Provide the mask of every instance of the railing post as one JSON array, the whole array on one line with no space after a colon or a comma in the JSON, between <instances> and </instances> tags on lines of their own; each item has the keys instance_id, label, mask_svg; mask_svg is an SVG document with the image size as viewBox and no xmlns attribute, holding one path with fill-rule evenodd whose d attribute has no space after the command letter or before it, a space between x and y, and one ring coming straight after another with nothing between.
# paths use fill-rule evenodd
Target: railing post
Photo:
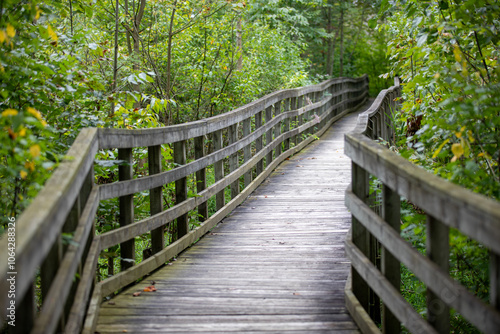
<instances>
[{"instance_id":1,"label":"railing post","mask_svg":"<svg viewBox=\"0 0 500 334\"><path fill-rule=\"evenodd\" d=\"M303 102L304 98L303 96L299 96L297 99L297 104L296 108L300 113L300 110L303 106ZM303 115L299 115L301 116L298 116L298 123L297 127L301 127L299 126L303 125ZM302 133L299 133L297 136L296 140L296 144L299 144L301 141L302 143Z\"/></svg>"},{"instance_id":2,"label":"railing post","mask_svg":"<svg viewBox=\"0 0 500 334\"><path fill-rule=\"evenodd\" d=\"M292 97L290 101L290 110L297 110L297 97ZM297 116L293 116L295 117L291 118L292 122L292 128L294 129L298 127L297 125L298 123L298 118ZM297 145L297 141L298 135L296 135L291 138L291 142L295 145Z\"/></svg>"},{"instance_id":3,"label":"railing post","mask_svg":"<svg viewBox=\"0 0 500 334\"><path fill-rule=\"evenodd\" d=\"M281 107L282 101L278 101L278 102L274 104L274 113L275 117L278 117L281 112ZM282 121L278 122L274 129L274 137L277 138L281 135L281 122ZM279 143L276 147L275 154L276 159L282 152L282 143Z\"/></svg>"},{"instance_id":4,"label":"railing post","mask_svg":"<svg viewBox=\"0 0 500 334\"><path fill-rule=\"evenodd\" d=\"M353 162L352 163L352 190L355 195L364 202L367 203L369 199L369 180L368 173L361 167ZM352 289L354 294L367 313L370 313L370 289L368 285L358 273L354 267L351 267L352 279ZM352 242L366 257L371 258L369 253L370 249L369 240L369 234L365 227L352 215Z\"/></svg>"},{"instance_id":5,"label":"railing post","mask_svg":"<svg viewBox=\"0 0 500 334\"><path fill-rule=\"evenodd\" d=\"M286 117L284 121L284 133L290 131L290 117ZM290 109L290 99L285 99L284 102L284 113L288 112ZM286 151L290 149L290 138L286 138L284 144L284 150Z\"/></svg>"},{"instance_id":6,"label":"railing post","mask_svg":"<svg viewBox=\"0 0 500 334\"><path fill-rule=\"evenodd\" d=\"M272 119L272 112L273 106L269 106L265 111L265 118L266 126ZM274 129L270 128L266 131L266 146L267 146L271 143L273 139L272 136L273 130ZM271 151L266 155L266 168L271 164L273 157L273 150L269 150Z\"/></svg>"},{"instance_id":7,"label":"railing post","mask_svg":"<svg viewBox=\"0 0 500 334\"><path fill-rule=\"evenodd\" d=\"M400 233L400 196L385 185L383 185L382 194L383 201L382 210L382 217L391 227ZM398 291L400 291L400 283L401 279L400 270L400 262L388 251L382 246L381 263L382 272L387 279L394 287ZM382 329L383 333L399 333L401 328L400 322L384 304L382 310Z\"/></svg>"},{"instance_id":8,"label":"railing post","mask_svg":"<svg viewBox=\"0 0 500 334\"><path fill-rule=\"evenodd\" d=\"M427 256L442 269L449 273L449 253L450 249L449 244L449 227L443 224L430 215L427 215L427 231L426 246ZM427 306L428 322L440 333L449 333L450 329L450 307L434 293L429 289L427 289Z\"/></svg>"},{"instance_id":9,"label":"railing post","mask_svg":"<svg viewBox=\"0 0 500 334\"><path fill-rule=\"evenodd\" d=\"M204 136L199 136L194 139L195 151L195 159L197 160L203 158L205 155L205 151ZM199 193L206 189L206 168L203 168L196 172L196 183L197 193ZM203 202L198 206L198 210L199 220L201 222L205 221L208 217L208 209L207 202Z\"/></svg>"},{"instance_id":10,"label":"railing post","mask_svg":"<svg viewBox=\"0 0 500 334\"><path fill-rule=\"evenodd\" d=\"M245 137L251 134L251 118L246 118L243 122L243 136ZM251 144L248 145L244 147L244 161L246 162L250 160L252 156L251 155ZM251 183L252 179L252 173L250 169L249 171L244 174L244 184L245 188Z\"/></svg>"},{"instance_id":11,"label":"railing post","mask_svg":"<svg viewBox=\"0 0 500 334\"><path fill-rule=\"evenodd\" d=\"M214 174L215 182L219 181L219 180L223 179L224 175L224 170L223 161L222 159L214 163ZM222 136L222 130L218 130L213 133L213 137L214 151L218 151L218 150L222 149L222 145L223 141ZM216 211L220 210L225 204L225 197L224 190L222 190L216 194Z\"/></svg>"},{"instance_id":12,"label":"railing post","mask_svg":"<svg viewBox=\"0 0 500 334\"><path fill-rule=\"evenodd\" d=\"M255 114L255 131L257 131L261 126L262 128L262 111L260 111ZM261 135L256 139L255 143L255 147L256 153L257 153L262 150L263 146L263 136ZM257 176L261 174L263 170L263 159L262 159L256 163L256 174Z\"/></svg>"},{"instance_id":13,"label":"railing post","mask_svg":"<svg viewBox=\"0 0 500 334\"><path fill-rule=\"evenodd\" d=\"M493 307L500 311L500 256L490 251L490 268L489 266L490 272L490 302Z\"/></svg>"},{"instance_id":14,"label":"railing post","mask_svg":"<svg viewBox=\"0 0 500 334\"><path fill-rule=\"evenodd\" d=\"M20 301L16 297L16 303L15 326L9 326L9 332L13 334L19 334L30 333L34 326L36 314L35 296L35 292L34 281L27 290L25 294Z\"/></svg>"},{"instance_id":15,"label":"railing post","mask_svg":"<svg viewBox=\"0 0 500 334\"><path fill-rule=\"evenodd\" d=\"M148 147L148 157L149 175L153 175L161 172L161 145L157 145ZM150 189L150 212L151 216L163 211L162 200L162 186ZM160 251L165 247L164 234L164 225L151 231L151 235L152 255Z\"/></svg>"},{"instance_id":16,"label":"railing post","mask_svg":"<svg viewBox=\"0 0 500 334\"><path fill-rule=\"evenodd\" d=\"M133 162L132 149L130 148L118 149L118 159L126 162L119 166L119 181L131 180L133 177ZM120 226L126 226L134 222L134 214L133 195L127 195L119 198L120 215L119 220ZM135 240L132 239L120 244L121 262L121 267L122 271L134 265L135 259Z\"/></svg>"},{"instance_id":17,"label":"railing post","mask_svg":"<svg viewBox=\"0 0 500 334\"><path fill-rule=\"evenodd\" d=\"M238 124L235 124L228 127L228 131L229 141L230 144L236 143L238 139ZM230 172L232 172L238 168L238 152L236 152L229 157L229 166ZM231 184L231 199L235 198L239 193L239 179L238 179Z\"/></svg>"},{"instance_id":18,"label":"railing post","mask_svg":"<svg viewBox=\"0 0 500 334\"><path fill-rule=\"evenodd\" d=\"M178 165L182 165L186 164L186 142L185 140L176 142L174 144L174 162ZM187 199L187 178L185 177L175 181L176 204L179 204ZM188 220L187 213L182 215L177 218L177 239L181 238L189 232Z\"/></svg>"}]
</instances>

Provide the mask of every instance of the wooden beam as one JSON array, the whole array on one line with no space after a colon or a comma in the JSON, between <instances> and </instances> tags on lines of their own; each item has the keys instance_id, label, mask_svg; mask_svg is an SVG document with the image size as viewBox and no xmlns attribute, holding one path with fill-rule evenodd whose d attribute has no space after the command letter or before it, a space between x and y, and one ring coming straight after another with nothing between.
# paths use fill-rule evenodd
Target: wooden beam
<instances>
[{"instance_id":1,"label":"wooden beam","mask_svg":"<svg viewBox=\"0 0 500 334\"><path fill-rule=\"evenodd\" d=\"M195 152L195 159L198 160L205 156L205 145L204 136L194 138ZM206 169L202 168L196 172L196 181L197 193L202 192L206 187ZM198 207L198 211L199 221L201 222L205 221L208 217L208 209L207 202L202 202Z\"/></svg>"},{"instance_id":2,"label":"wooden beam","mask_svg":"<svg viewBox=\"0 0 500 334\"><path fill-rule=\"evenodd\" d=\"M236 124L229 127L228 126L228 130L229 144L233 144L237 143L238 139L238 124ZM238 168L239 164L239 160L238 151L234 153L229 157L229 169L230 173L234 171ZM236 180L236 181L232 183L230 188L231 190L231 197L232 199L236 197L238 195L239 191L239 180Z\"/></svg>"},{"instance_id":3,"label":"wooden beam","mask_svg":"<svg viewBox=\"0 0 500 334\"><path fill-rule=\"evenodd\" d=\"M427 215L426 242L426 247L427 257L436 264L444 271L449 272L449 255L450 251L449 240L449 228L445 225L441 223L431 216ZM427 309L428 321L439 333L450 333L450 307L431 290L427 288Z\"/></svg>"},{"instance_id":4,"label":"wooden beam","mask_svg":"<svg viewBox=\"0 0 500 334\"><path fill-rule=\"evenodd\" d=\"M153 175L162 172L161 145L156 146L148 147L148 159L149 175ZM154 215L163 211L163 199L162 192L163 186L150 189L150 216ZM161 226L151 231L151 238L152 254L156 253L162 250L165 246L165 237L164 239L165 227Z\"/></svg>"},{"instance_id":5,"label":"wooden beam","mask_svg":"<svg viewBox=\"0 0 500 334\"><path fill-rule=\"evenodd\" d=\"M382 193L382 217L387 223L391 227L400 234L400 198L398 194L383 184ZM392 254L382 245L381 262L381 270L383 274L396 290L400 291L401 274L400 273L400 263L394 255ZM401 323L384 303L382 310L382 333L399 333L401 330Z\"/></svg>"},{"instance_id":6,"label":"wooden beam","mask_svg":"<svg viewBox=\"0 0 500 334\"><path fill-rule=\"evenodd\" d=\"M119 223L121 227L134 223L134 210L133 195L127 195L119 198L119 206L120 210L119 219ZM131 148L118 149L118 159L126 162L119 166L119 180L122 181L133 179L133 156ZM135 264L135 240L131 239L120 244L120 252L122 260L120 262L121 270L125 270Z\"/></svg>"},{"instance_id":7,"label":"wooden beam","mask_svg":"<svg viewBox=\"0 0 500 334\"><path fill-rule=\"evenodd\" d=\"M175 200L176 204L180 204L187 199L187 178L183 177L175 182ZM178 165L182 165L186 164L186 141L180 141L174 143L174 162ZM187 213L186 213L177 218L177 237L174 239L176 240L187 234L189 231L188 220Z\"/></svg>"},{"instance_id":8,"label":"wooden beam","mask_svg":"<svg viewBox=\"0 0 500 334\"><path fill-rule=\"evenodd\" d=\"M214 177L216 183L224 178L224 171L223 160L221 159L214 163ZM223 144L222 131L218 130L213 133L213 137L214 151L218 151L222 149ZM220 210L225 204L225 199L224 188L218 193L216 195L216 211Z\"/></svg>"}]
</instances>

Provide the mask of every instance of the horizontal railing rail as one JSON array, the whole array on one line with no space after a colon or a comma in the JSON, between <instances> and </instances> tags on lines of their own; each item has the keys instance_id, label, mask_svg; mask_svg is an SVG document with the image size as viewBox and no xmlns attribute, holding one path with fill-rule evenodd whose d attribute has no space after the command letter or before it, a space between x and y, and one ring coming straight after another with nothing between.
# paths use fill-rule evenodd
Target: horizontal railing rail
<instances>
[{"instance_id":1,"label":"horizontal railing rail","mask_svg":"<svg viewBox=\"0 0 500 334\"><path fill-rule=\"evenodd\" d=\"M308 87L278 91L228 113L202 120L174 126L141 130L115 129L84 129L78 136L63 161L32 203L16 221L15 263L11 265L6 255L0 258L0 305L3 317L14 314L16 326L11 328L14 332L27 333L80 332L93 333L98 311L103 298L136 281L164 264L192 244L219 222L248 196L271 172L280 162L303 148L315 139L313 134L320 135L334 122L364 103L368 96L368 78L364 76L356 79L338 78ZM94 162L99 150L118 150L118 182L95 185ZM95 228L99 204L108 199L119 199L119 227L97 236ZM102 253L118 246L121 271L97 283L97 264ZM137 216L134 212L134 196L146 192L150 195L150 217L136 221ZM133 149L147 149L148 176L133 175L134 170ZM136 260L134 238L150 232L152 254ZM175 184L175 204L167 209L163 208L163 185ZM162 152L167 144L173 147L173 169L162 171L167 162L162 160ZM165 245L165 229L171 225L176 227L176 234L172 243ZM188 194L187 179L196 180L196 193L194 197ZM15 275L15 299L8 298L11 287L7 279ZM188 213L197 209L198 223L189 226ZM206 202L215 198L215 213L210 215ZM7 233L0 241L0 249L9 249ZM207 172L213 172L213 184L207 185ZM224 191L230 189L231 199L226 203ZM206 141L211 141L211 152L206 152ZM11 303L15 303L15 313L8 309ZM71 242L64 242L68 233L72 236Z\"/></svg>"},{"instance_id":2,"label":"horizontal railing rail","mask_svg":"<svg viewBox=\"0 0 500 334\"><path fill-rule=\"evenodd\" d=\"M352 182L346 193L346 205L352 213L351 237L346 241L346 252L352 263L351 281L346 290L346 305L363 332L378 332L375 322L380 321L383 333L399 333L403 324L411 333L448 333L450 329L450 308L454 309L483 333L498 333L500 326L500 203L451 183L416 166L377 142L378 138L390 143L394 133L390 121L400 95L399 80L394 86L381 92L369 110L359 116L355 131L345 135L345 152L352 160ZM450 252L449 228L454 228L489 249L491 259L489 268L490 278L490 302L486 303L450 276L448 265ZM426 256L422 255L400 236L400 199L401 195L427 214L426 243ZM400 267L402 263L427 286L427 321L415 311L400 293ZM376 177L382 184L381 214L374 209L370 199L369 175Z\"/></svg>"}]
</instances>

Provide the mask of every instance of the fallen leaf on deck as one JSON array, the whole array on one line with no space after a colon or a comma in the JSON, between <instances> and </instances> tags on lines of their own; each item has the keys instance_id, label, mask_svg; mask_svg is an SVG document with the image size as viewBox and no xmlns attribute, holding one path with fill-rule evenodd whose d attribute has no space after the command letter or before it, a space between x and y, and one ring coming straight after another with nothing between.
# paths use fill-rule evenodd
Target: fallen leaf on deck
<instances>
[{"instance_id":1,"label":"fallen leaf on deck","mask_svg":"<svg viewBox=\"0 0 500 334\"><path fill-rule=\"evenodd\" d=\"M133 292L133 297L136 297L141 295L141 292L139 291L134 293Z\"/></svg>"},{"instance_id":2,"label":"fallen leaf on deck","mask_svg":"<svg viewBox=\"0 0 500 334\"><path fill-rule=\"evenodd\" d=\"M143 291L146 292L153 292L157 291L157 290L154 285L150 285L152 286L145 287Z\"/></svg>"},{"instance_id":3,"label":"fallen leaf on deck","mask_svg":"<svg viewBox=\"0 0 500 334\"><path fill-rule=\"evenodd\" d=\"M300 293L296 292L294 292L293 295L300 295Z\"/></svg>"},{"instance_id":4,"label":"fallen leaf on deck","mask_svg":"<svg viewBox=\"0 0 500 334\"><path fill-rule=\"evenodd\" d=\"M109 303L108 301L108 305L115 305L115 302L110 301Z\"/></svg>"},{"instance_id":5,"label":"fallen leaf on deck","mask_svg":"<svg viewBox=\"0 0 500 334\"><path fill-rule=\"evenodd\" d=\"M295 167L303 167L303 165L298 165Z\"/></svg>"}]
</instances>

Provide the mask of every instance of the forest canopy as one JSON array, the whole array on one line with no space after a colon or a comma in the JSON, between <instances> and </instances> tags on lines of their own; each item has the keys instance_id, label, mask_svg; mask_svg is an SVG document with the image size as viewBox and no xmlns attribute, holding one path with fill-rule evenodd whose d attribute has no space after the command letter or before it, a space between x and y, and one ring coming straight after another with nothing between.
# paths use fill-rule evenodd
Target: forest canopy
<instances>
[{"instance_id":1,"label":"forest canopy","mask_svg":"<svg viewBox=\"0 0 500 334\"><path fill-rule=\"evenodd\" d=\"M372 94L385 87L388 82L378 75L387 71L385 34L367 28L367 20L378 11L377 4L370 1L296 0L250 1L212 0L136 0L88 1L66 0L33 1L3 0L0 9L0 144L0 210L11 215L18 215L40 189L83 127L149 128L197 120L226 112L276 90L309 85L332 77L370 74Z\"/></svg>"}]
</instances>

